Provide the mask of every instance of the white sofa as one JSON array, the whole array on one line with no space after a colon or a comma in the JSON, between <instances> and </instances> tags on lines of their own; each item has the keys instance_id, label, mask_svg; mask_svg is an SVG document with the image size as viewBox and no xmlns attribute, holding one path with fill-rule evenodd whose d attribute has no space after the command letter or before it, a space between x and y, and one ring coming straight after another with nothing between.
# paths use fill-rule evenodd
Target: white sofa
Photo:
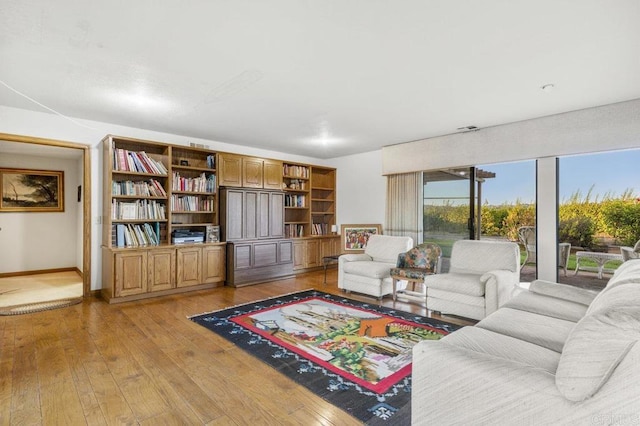
<instances>
[{"instance_id":1,"label":"white sofa","mask_svg":"<svg viewBox=\"0 0 640 426\"><path fill-rule=\"evenodd\" d=\"M424 281L427 288L427 307L432 310L479 320L493 312L510 299L514 287L519 283L520 275L520 254L518 244L510 242L481 240L458 240L453 245L450 260L450 267L448 273L438 274L426 276Z\"/></svg>"},{"instance_id":2,"label":"white sofa","mask_svg":"<svg viewBox=\"0 0 640 426\"><path fill-rule=\"evenodd\" d=\"M475 425L640 424L640 279L640 260L630 260L620 266L603 291L597 293L571 286L543 281L534 281L527 291L522 291L502 307L473 327L465 327L438 341L427 341L417 344L413 351L412 425Z\"/></svg>"},{"instance_id":3,"label":"white sofa","mask_svg":"<svg viewBox=\"0 0 640 426\"><path fill-rule=\"evenodd\" d=\"M378 235L371 235L366 245L364 253L358 254L347 254L339 256L338 275L338 287L346 291L352 291L365 294L379 298L392 292L392 281L389 270L397 265L398 254L406 252L414 246L413 239L409 237Z\"/></svg>"}]
</instances>

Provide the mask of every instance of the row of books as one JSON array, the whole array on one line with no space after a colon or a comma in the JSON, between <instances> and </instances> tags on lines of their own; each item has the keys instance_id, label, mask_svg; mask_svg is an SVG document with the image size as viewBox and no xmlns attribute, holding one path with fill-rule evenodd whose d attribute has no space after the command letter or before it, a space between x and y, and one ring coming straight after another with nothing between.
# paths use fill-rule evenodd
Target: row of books
<instances>
[{"instance_id":1,"label":"row of books","mask_svg":"<svg viewBox=\"0 0 640 426\"><path fill-rule=\"evenodd\" d=\"M163 163L150 157L143 151L138 152L122 149L114 148L113 153L113 170L118 171L127 171L143 173L162 174L166 175L168 172Z\"/></svg>"},{"instance_id":2,"label":"row of books","mask_svg":"<svg viewBox=\"0 0 640 426\"><path fill-rule=\"evenodd\" d=\"M143 224L119 224L115 225L116 229L116 246L121 247L133 247L151 245L159 245L160 241L159 236L160 235L158 222L155 230L148 222Z\"/></svg>"},{"instance_id":3,"label":"row of books","mask_svg":"<svg viewBox=\"0 0 640 426\"><path fill-rule=\"evenodd\" d=\"M173 191L184 191L201 192L216 193L216 176L214 173L207 176L204 172L198 177L194 178L182 177L179 172L173 172L172 187Z\"/></svg>"},{"instance_id":4,"label":"row of books","mask_svg":"<svg viewBox=\"0 0 640 426\"><path fill-rule=\"evenodd\" d=\"M313 223L312 226L311 231L312 235L328 235L329 233L330 226L329 224L319 223Z\"/></svg>"},{"instance_id":5,"label":"row of books","mask_svg":"<svg viewBox=\"0 0 640 426\"><path fill-rule=\"evenodd\" d=\"M304 235L304 225L298 224L286 224L285 227L285 238L294 238L303 237Z\"/></svg>"},{"instance_id":6,"label":"row of books","mask_svg":"<svg viewBox=\"0 0 640 426\"><path fill-rule=\"evenodd\" d=\"M285 200L284 198L285 207L306 207L306 195L285 194Z\"/></svg>"},{"instance_id":7,"label":"row of books","mask_svg":"<svg viewBox=\"0 0 640 426\"><path fill-rule=\"evenodd\" d=\"M204 198L197 196L184 196L172 195L171 200L171 207L173 212L187 211L196 212L204 211L205 212L213 212L215 208L215 199L211 197Z\"/></svg>"},{"instance_id":8,"label":"row of books","mask_svg":"<svg viewBox=\"0 0 640 426\"><path fill-rule=\"evenodd\" d=\"M112 219L121 220L143 220L148 219L161 220L166 219L166 206L155 200L137 200L133 202L125 202L114 200L112 202L111 217Z\"/></svg>"},{"instance_id":9,"label":"row of books","mask_svg":"<svg viewBox=\"0 0 640 426\"><path fill-rule=\"evenodd\" d=\"M301 178L309 178L309 169L308 167L293 165L284 164L283 168L283 172L284 176L296 177Z\"/></svg>"},{"instance_id":10,"label":"row of books","mask_svg":"<svg viewBox=\"0 0 640 426\"><path fill-rule=\"evenodd\" d=\"M150 196L166 197L166 192L163 186L156 179L151 179L147 182L143 181L122 181L118 182L116 181L112 182L112 195Z\"/></svg>"}]
</instances>

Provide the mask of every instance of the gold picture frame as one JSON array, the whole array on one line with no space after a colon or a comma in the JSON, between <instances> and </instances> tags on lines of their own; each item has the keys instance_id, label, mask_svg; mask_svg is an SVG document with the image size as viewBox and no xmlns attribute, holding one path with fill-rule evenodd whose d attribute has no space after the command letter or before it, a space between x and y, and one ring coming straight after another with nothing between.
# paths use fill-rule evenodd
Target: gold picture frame
<instances>
[{"instance_id":1,"label":"gold picture frame","mask_svg":"<svg viewBox=\"0 0 640 426\"><path fill-rule=\"evenodd\" d=\"M0 200L0 212L64 212L64 171L58 171L0 168L0 186L2 193Z\"/></svg>"},{"instance_id":2,"label":"gold picture frame","mask_svg":"<svg viewBox=\"0 0 640 426\"><path fill-rule=\"evenodd\" d=\"M341 224L341 249L343 253L363 253L367 242L370 236L376 234L382 234L382 226L379 224Z\"/></svg>"}]
</instances>

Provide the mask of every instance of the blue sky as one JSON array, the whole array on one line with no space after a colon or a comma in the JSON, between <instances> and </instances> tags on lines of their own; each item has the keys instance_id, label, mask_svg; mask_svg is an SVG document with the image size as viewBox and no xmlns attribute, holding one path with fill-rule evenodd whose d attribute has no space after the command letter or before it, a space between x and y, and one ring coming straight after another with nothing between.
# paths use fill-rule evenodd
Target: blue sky
<instances>
[{"instance_id":1,"label":"blue sky","mask_svg":"<svg viewBox=\"0 0 640 426\"><path fill-rule=\"evenodd\" d=\"M573 193L579 190L583 198L593 185L592 200L597 196L600 200L608 192L615 196L619 196L627 189L632 189L636 197L640 195L640 150L628 150L603 153L564 157L560 158L559 185L561 202L567 201ZM520 162L489 165L478 165L480 169L496 173L496 178L487 180L482 187L482 203L488 202L491 206L514 202L518 199L524 203L535 202L535 161ZM439 184L440 188L431 187L435 191L429 196L441 196L454 194L463 196L469 188L465 180Z\"/></svg>"}]
</instances>

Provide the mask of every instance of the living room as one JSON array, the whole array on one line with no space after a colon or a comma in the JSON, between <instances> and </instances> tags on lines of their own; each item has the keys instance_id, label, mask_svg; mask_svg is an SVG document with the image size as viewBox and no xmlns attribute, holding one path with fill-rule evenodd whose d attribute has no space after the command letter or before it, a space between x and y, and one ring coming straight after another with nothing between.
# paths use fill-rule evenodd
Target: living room
<instances>
[{"instance_id":1,"label":"living room","mask_svg":"<svg viewBox=\"0 0 640 426\"><path fill-rule=\"evenodd\" d=\"M212 150L337 168L337 224L386 224L387 175L524 160L537 160L538 278L557 281L556 157L640 147L640 71L636 60L638 7L634 2L557 4L553 2L507 5L502 3L442 5L413 3L407 7L350 1L347 5L252 5L206 9L196 17L177 3L155 14L146 9L90 11L67 3L55 11L42 2L8 5L2 19L2 57L9 58L0 73L0 134L67 142L87 149L90 174L86 185L77 175L72 188L83 185L82 197L91 238L86 251L77 240L71 263L91 272L86 280L89 294L102 289L103 165L101 140L109 134L186 146L200 144ZM0 272L14 272L15 243L0 212ZM150 96L149 103L127 97L137 92L139 82ZM203 311L214 308L191 301L191 307ZM206 48L182 49L182 45L196 46L205 39ZM196 57L209 57L208 62L196 62ZM165 97L177 102L167 108ZM0 159L0 167L15 167ZM224 31L233 22L235 31Z\"/></svg>"}]
</instances>

